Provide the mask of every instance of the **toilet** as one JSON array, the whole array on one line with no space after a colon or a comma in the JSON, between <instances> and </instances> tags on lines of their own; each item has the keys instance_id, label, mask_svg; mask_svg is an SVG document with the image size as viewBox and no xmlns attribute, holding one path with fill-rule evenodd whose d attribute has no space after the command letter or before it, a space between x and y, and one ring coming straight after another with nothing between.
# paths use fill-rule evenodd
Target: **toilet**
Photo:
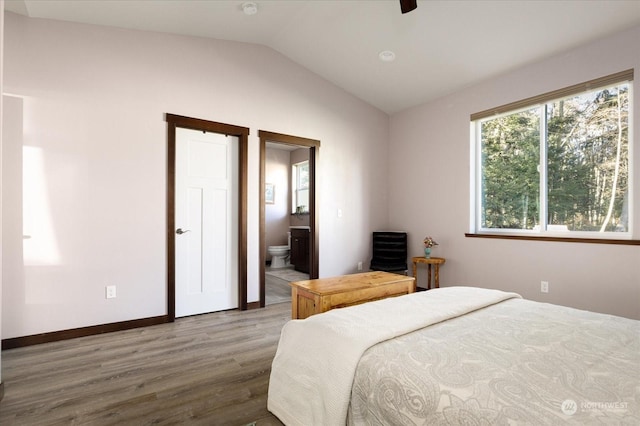
<instances>
[{"instance_id":1,"label":"toilet","mask_svg":"<svg viewBox=\"0 0 640 426\"><path fill-rule=\"evenodd\" d=\"M287 232L288 245L268 246L267 251L271 258L271 268L282 268L287 266L289 257L291 237L291 233Z\"/></svg>"}]
</instances>

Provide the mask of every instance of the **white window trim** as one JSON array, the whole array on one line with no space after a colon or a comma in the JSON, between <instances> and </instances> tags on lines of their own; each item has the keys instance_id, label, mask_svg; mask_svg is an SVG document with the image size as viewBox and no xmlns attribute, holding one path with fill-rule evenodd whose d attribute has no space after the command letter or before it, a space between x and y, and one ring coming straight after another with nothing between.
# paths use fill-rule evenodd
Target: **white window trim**
<instances>
[{"instance_id":1,"label":"white window trim","mask_svg":"<svg viewBox=\"0 0 640 426\"><path fill-rule=\"evenodd\" d=\"M309 160L306 160L291 164L292 174L292 180L294 181L294 185L291 203L291 214L298 214L296 210L297 210L298 193L301 190L310 190L310 186L302 187L299 186L300 182L298 167L306 163L309 164ZM301 213L304 214L309 214L309 206L307 206L307 210Z\"/></svg>"},{"instance_id":2,"label":"white window trim","mask_svg":"<svg viewBox=\"0 0 640 426\"><path fill-rule=\"evenodd\" d=\"M634 194L637 189L634 187L636 162L634 146L634 95L633 72L631 78L615 82L607 81L607 84L591 86L587 83L581 83L586 87L585 92L607 87L629 81L629 97L631 101L629 107L628 137L629 141L628 154L629 158L628 209L629 220L628 225L629 229L625 232L610 232L560 231L548 229L546 213L547 209L547 176L546 137L540 145L540 186L541 190L540 221L541 225L539 230L529 230L486 228L481 227L482 207L481 197L482 165L480 130L480 123L485 119L490 118L494 119L503 115L511 114L541 106L540 135L546 135L546 123L545 104L551 101L570 97L578 93L553 98L548 95L540 95L546 98L544 103L529 103L525 100L513 103L514 109L509 110L508 105L495 109L495 113L489 116L486 112L472 114L470 125L470 151L471 155L470 168L470 231L467 236L525 237L526 239L591 240L605 240L609 242L631 240L635 242L635 225L638 220L635 216L634 208L635 204Z\"/></svg>"}]
</instances>

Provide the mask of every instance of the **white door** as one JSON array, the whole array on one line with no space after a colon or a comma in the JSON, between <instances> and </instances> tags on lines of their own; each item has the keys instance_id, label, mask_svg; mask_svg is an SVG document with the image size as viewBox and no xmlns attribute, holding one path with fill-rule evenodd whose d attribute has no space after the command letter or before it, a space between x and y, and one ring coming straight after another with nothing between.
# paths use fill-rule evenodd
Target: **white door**
<instances>
[{"instance_id":1,"label":"white door","mask_svg":"<svg viewBox=\"0 0 640 426\"><path fill-rule=\"evenodd\" d=\"M176 128L175 203L175 314L179 317L236 308L238 307L238 205L237 201L238 187L237 168L239 147L238 138L215 133Z\"/></svg>"}]
</instances>

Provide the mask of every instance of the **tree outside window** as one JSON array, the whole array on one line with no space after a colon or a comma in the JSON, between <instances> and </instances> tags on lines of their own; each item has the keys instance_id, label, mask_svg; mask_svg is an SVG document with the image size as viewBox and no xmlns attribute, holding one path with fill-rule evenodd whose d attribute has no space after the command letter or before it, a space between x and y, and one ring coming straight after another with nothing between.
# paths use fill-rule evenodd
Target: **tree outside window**
<instances>
[{"instance_id":1,"label":"tree outside window","mask_svg":"<svg viewBox=\"0 0 640 426\"><path fill-rule=\"evenodd\" d=\"M479 184L476 196L477 226L478 230L515 230L544 233L554 232L629 233L629 131L630 83L626 82L575 95L476 121Z\"/></svg>"}]
</instances>

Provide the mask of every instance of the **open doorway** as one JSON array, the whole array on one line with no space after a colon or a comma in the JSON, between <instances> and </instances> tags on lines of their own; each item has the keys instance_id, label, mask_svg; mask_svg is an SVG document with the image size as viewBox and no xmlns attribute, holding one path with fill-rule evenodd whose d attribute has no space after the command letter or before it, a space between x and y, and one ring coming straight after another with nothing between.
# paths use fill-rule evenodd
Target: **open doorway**
<instances>
[{"instance_id":1,"label":"open doorway","mask_svg":"<svg viewBox=\"0 0 640 426\"><path fill-rule=\"evenodd\" d=\"M259 134L260 142L260 235L259 243L260 251L260 289L260 307L265 307L267 300L266 287L266 271L270 268L271 272L277 271L291 277L318 278L318 221L316 203L316 172L320 142L316 140L270 132L260 130ZM266 168L268 148L274 156L286 157L286 161L281 161L283 173L287 174L286 181L277 182L267 182ZM277 202L282 210L279 215L286 215L287 219L280 229L267 233L267 205L275 208ZM279 290L284 297L290 291L287 285ZM278 294L270 294L270 301L280 301ZM280 246L283 253L275 253ZM300 186L300 180L307 181Z\"/></svg>"}]
</instances>

